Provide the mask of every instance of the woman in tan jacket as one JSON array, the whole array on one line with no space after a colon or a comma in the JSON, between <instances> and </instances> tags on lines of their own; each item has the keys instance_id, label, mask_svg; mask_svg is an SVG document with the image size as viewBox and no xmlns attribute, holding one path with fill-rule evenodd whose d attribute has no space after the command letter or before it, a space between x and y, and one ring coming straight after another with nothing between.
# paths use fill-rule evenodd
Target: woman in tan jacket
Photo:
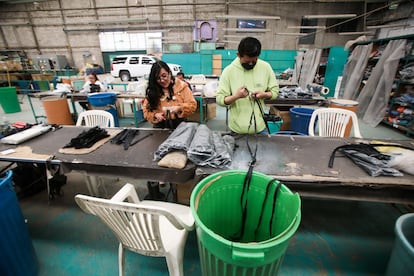
<instances>
[{"instance_id":1,"label":"woman in tan jacket","mask_svg":"<svg viewBox=\"0 0 414 276\"><path fill-rule=\"evenodd\" d=\"M149 83L146 92L146 96L143 107L144 116L147 121L153 124L155 128L166 128L175 129L179 124L196 111L197 103L193 96L191 91L186 83L177 78L174 78L170 69L166 63L162 61L158 61L152 66L149 78Z\"/></svg>"}]
</instances>

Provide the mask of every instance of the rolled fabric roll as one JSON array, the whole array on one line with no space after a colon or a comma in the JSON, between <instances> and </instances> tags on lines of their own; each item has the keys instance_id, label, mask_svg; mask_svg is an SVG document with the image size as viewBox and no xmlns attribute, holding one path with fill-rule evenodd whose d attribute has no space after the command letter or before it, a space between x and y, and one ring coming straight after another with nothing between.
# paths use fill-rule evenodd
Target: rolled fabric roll
<instances>
[{"instance_id":1,"label":"rolled fabric roll","mask_svg":"<svg viewBox=\"0 0 414 276\"><path fill-rule=\"evenodd\" d=\"M321 89L320 93L323 95L328 95L330 90L329 89L328 87L323 86Z\"/></svg>"}]
</instances>

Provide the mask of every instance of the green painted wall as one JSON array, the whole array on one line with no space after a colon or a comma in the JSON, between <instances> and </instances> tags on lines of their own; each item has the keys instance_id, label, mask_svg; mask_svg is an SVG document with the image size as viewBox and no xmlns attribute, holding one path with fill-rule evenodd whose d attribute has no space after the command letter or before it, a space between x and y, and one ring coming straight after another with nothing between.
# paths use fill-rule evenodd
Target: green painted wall
<instances>
[{"instance_id":1,"label":"green painted wall","mask_svg":"<svg viewBox=\"0 0 414 276\"><path fill-rule=\"evenodd\" d=\"M187 75L198 74L212 75L213 55L222 55L222 70L233 61L237 56L237 50L202 50L198 53L166 53L162 55L162 60L168 63L181 64L183 72ZM289 68L293 68L295 60L296 52L295 50L263 50L261 54L260 58L270 63L275 73L278 74ZM122 51L118 52L103 52L104 68L106 72L110 72L110 63L114 56L128 54L145 54L145 51Z\"/></svg>"},{"instance_id":2,"label":"green painted wall","mask_svg":"<svg viewBox=\"0 0 414 276\"><path fill-rule=\"evenodd\" d=\"M169 53L163 54L162 59L167 62L172 63L180 64L184 73L188 75L195 74L200 74L211 75L212 71L213 55L222 55L222 70L233 61L237 56L237 50L201 50L200 53ZM263 50L261 54L260 58L270 63L275 73L278 74L289 68L294 69L295 58L297 51L295 50Z\"/></svg>"},{"instance_id":3,"label":"green painted wall","mask_svg":"<svg viewBox=\"0 0 414 276\"><path fill-rule=\"evenodd\" d=\"M199 74L201 71L201 55L198 53L182 53L178 54L174 53L166 53L162 55L162 60L168 63L172 63L179 64L182 66L182 71L187 75L195 74Z\"/></svg>"}]
</instances>

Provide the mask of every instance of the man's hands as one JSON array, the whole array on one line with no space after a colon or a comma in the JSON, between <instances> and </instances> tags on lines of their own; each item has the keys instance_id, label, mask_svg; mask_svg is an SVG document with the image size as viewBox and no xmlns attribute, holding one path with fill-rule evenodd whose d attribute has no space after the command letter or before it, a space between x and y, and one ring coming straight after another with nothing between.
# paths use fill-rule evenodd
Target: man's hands
<instances>
[{"instance_id":1,"label":"man's hands","mask_svg":"<svg viewBox=\"0 0 414 276\"><path fill-rule=\"evenodd\" d=\"M269 99L272 97L272 93L271 92L257 91L251 92L244 86L242 86L232 95L225 98L224 102L228 105L232 104L234 102L239 99L245 98L249 96L253 99Z\"/></svg>"},{"instance_id":2,"label":"man's hands","mask_svg":"<svg viewBox=\"0 0 414 276\"><path fill-rule=\"evenodd\" d=\"M270 99L272 96L271 92L257 91L256 92L252 92L251 95L252 98L261 99Z\"/></svg>"}]
</instances>

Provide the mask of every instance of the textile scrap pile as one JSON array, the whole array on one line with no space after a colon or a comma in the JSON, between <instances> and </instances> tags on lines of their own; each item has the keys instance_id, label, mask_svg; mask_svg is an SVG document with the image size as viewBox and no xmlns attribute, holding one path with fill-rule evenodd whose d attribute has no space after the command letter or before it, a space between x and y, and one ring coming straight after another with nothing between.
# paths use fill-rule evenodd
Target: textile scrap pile
<instances>
[{"instance_id":1,"label":"textile scrap pile","mask_svg":"<svg viewBox=\"0 0 414 276\"><path fill-rule=\"evenodd\" d=\"M232 155L235 144L234 138L229 135L222 136L219 132L211 131L207 126L192 122L182 122L158 148L154 155L154 160L157 161L159 166L178 168L184 168L188 159L198 166L210 166L214 168L222 168L230 164L232 160Z\"/></svg>"},{"instance_id":2,"label":"textile scrap pile","mask_svg":"<svg viewBox=\"0 0 414 276\"><path fill-rule=\"evenodd\" d=\"M365 143L354 144L350 144L338 147L332 152L329 162L329 167L332 168L334 163L335 156L337 152L341 152L353 162L365 171L371 176L403 176L403 172L414 175L414 149L397 144L377 142L375 141L369 144Z\"/></svg>"}]
</instances>

